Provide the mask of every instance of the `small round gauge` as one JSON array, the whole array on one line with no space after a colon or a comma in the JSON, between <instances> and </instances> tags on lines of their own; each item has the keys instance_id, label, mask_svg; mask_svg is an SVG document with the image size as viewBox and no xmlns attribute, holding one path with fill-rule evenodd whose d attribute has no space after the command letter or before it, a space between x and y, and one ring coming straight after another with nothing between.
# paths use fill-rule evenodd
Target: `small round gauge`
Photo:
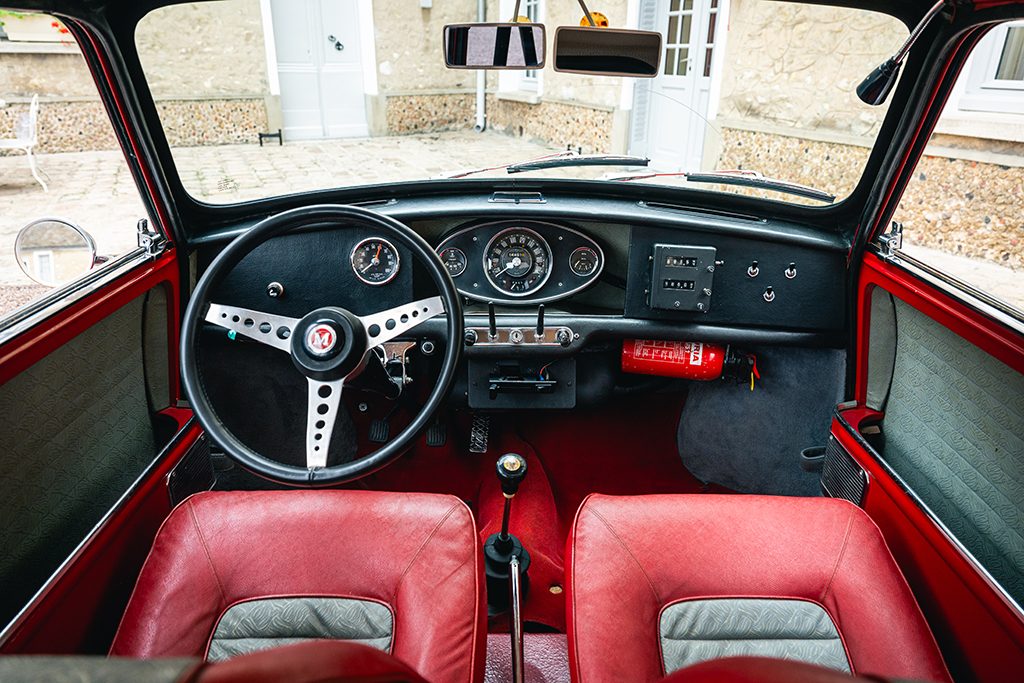
<instances>
[{"instance_id":1,"label":"small round gauge","mask_svg":"<svg viewBox=\"0 0 1024 683\"><path fill-rule=\"evenodd\" d=\"M451 277L458 277L467 269L467 258L465 253L460 249L456 247L447 247L439 253L440 259L448 271Z\"/></svg>"},{"instance_id":2,"label":"small round gauge","mask_svg":"<svg viewBox=\"0 0 1024 683\"><path fill-rule=\"evenodd\" d=\"M398 273L400 260L398 252L392 243L382 238L373 237L360 241L353 250L351 256L351 266L358 279L367 284L377 286L390 282Z\"/></svg>"},{"instance_id":3,"label":"small round gauge","mask_svg":"<svg viewBox=\"0 0 1024 683\"><path fill-rule=\"evenodd\" d=\"M575 249L571 254L569 258L569 265L572 272L576 275L582 277L586 277L594 273L600 264L600 257L592 247L582 246Z\"/></svg>"},{"instance_id":4,"label":"small round gauge","mask_svg":"<svg viewBox=\"0 0 1024 683\"><path fill-rule=\"evenodd\" d=\"M519 297L528 295L542 287L550 275L551 269L551 253L548 245L541 236L532 230L520 227L515 227L501 231L490 240L485 250L484 267L489 281L500 291L511 296Z\"/></svg>"}]
</instances>

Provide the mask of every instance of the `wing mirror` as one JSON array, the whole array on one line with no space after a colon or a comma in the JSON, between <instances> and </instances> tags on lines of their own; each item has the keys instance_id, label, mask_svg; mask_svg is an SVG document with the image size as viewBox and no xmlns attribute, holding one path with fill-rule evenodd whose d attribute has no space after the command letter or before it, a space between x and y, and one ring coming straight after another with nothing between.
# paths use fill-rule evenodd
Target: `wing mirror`
<instances>
[{"instance_id":1,"label":"wing mirror","mask_svg":"<svg viewBox=\"0 0 1024 683\"><path fill-rule=\"evenodd\" d=\"M659 74L662 51L662 35L657 32L603 28L591 26L563 26L555 29L554 50L554 71L596 75L651 78Z\"/></svg>"},{"instance_id":2,"label":"wing mirror","mask_svg":"<svg viewBox=\"0 0 1024 683\"><path fill-rule=\"evenodd\" d=\"M69 221L53 218L43 218L31 222L19 231L15 240L15 257L20 268L29 278L40 284L52 287L61 286L82 276L107 259L98 256L95 241L89 233Z\"/></svg>"},{"instance_id":3,"label":"wing mirror","mask_svg":"<svg viewBox=\"0 0 1024 683\"><path fill-rule=\"evenodd\" d=\"M444 26L445 63L449 69L523 70L544 68L545 60L546 33L543 24L527 23L470 23Z\"/></svg>"}]
</instances>

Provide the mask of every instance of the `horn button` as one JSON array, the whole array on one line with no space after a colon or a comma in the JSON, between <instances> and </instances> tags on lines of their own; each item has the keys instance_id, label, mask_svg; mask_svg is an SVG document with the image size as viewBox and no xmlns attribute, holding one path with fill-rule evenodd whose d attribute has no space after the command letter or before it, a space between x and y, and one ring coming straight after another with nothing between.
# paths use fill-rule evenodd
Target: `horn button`
<instances>
[{"instance_id":1,"label":"horn button","mask_svg":"<svg viewBox=\"0 0 1024 683\"><path fill-rule=\"evenodd\" d=\"M343 378L361 369L367 346L365 330L359 318L344 309L336 308L321 308L308 314L295 326L291 342L291 353L293 361L299 370L308 377L323 381L329 381Z\"/></svg>"}]
</instances>

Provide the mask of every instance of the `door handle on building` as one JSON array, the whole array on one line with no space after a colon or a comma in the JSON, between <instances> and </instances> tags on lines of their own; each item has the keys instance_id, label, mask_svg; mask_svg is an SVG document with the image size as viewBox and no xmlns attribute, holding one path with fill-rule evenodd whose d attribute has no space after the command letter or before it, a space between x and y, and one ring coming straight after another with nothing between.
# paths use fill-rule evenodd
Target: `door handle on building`
<instances>
[{"instance_id":1,"label":"door handle on building","mask_svg":"<svg viewBox=\"0 0 1024 683\"><path fill-rule=\"evenodd\" d=\"M328 42L333 43L334 49L338 51L344 51L344 45L332 34L327 36Z\"/></svg>"}]
</instances>

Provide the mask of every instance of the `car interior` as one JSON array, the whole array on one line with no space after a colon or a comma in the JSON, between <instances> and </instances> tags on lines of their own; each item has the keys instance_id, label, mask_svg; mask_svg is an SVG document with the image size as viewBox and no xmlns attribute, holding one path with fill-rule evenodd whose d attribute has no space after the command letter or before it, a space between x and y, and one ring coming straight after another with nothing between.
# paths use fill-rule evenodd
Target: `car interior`
<instances>
[{"instance_id":1,"label":"car interior","mask_svg":"<svg viewBox=\"0 0 1024 683\"><path fill-rule=\"evenodd\" d=\"M367 135L372 152L301 141L286 103L283 128L247 137L245 153L184 141L189 120L223 105L158 95L169 84L208 94L242 74L218 76L222 64L247 60L236 43L264 60L264 37L227 9L219 26L202 18L221 2L9 0L9 22L40 11L60 22L88 71L124 173L116 182L141 197L143 211L124 254L99 257L91 234L57 219L67 198L54 171L40 189L26 171L18 182L47 199L48 211L16 237L19 265L66 237L90 254L88 273L51 283L38 298L0 319L0 681L674 681L679 682L1020 681L1024 671L1024 319L1021 308L914 256L894 215L924 167L927 145L983 37L1024 17L1024 3L1013 0L811 0L811 11L865 12L898 25L902 42L884 44L883 58L841 38L861 58L823 76L876 119L842 183L822 173L813 188L797 170L819 148L797 150L786 178L739 167L658 167L655 148L528 148L525 113L498 133L499 107L568 107L569 99L628 82L634 117L647 84L664 81L672 36L589 1L547 0L544 23L515 3L403 0L430 28L402 20L391 37L386 0L352 2L374 19L350 29L378 46L369 68L383 94L402 70L464 84L465 138L438 138L443 154L475 161L398 177L419 137ZM791 23L788 0L643 2L672 18L717 12L733 42L752 3ZM428 112L426 89L387 95L386 125ZM1012 231L1024 230L1024 175L1001 154L1014 189L1002 195ZM835 25L820 21L772 59L807 71L798 43L830 40ZM269 60L284 65L286 13L267 0ZM544 80L537 104L489 90L538 72ZM337 32L315 44L331 65L330 57L371 49ZM281 66L279 100L312 87ZM250 154L287 154L304 160L279 172ZM467 149L487 135L520 159ZM745 112L766 104L781 81L754 89ZM705 137L730 150L725 123L707 123ZM313 167L322 163L351 173L320 185ZM348 2L295 3L327 16ZM469 128L484 102L491 130ZM0 42L0 68L19 51ZM727 75L722 98L745 86ZM107 183L82 155L72 162ZM216 117L213 131L241 125ZM356 154L379 156L371 171ZM827 116L858 120L837 106ZM554 23L556 5L573 23Z\"/></svg>"}]
</instances>

